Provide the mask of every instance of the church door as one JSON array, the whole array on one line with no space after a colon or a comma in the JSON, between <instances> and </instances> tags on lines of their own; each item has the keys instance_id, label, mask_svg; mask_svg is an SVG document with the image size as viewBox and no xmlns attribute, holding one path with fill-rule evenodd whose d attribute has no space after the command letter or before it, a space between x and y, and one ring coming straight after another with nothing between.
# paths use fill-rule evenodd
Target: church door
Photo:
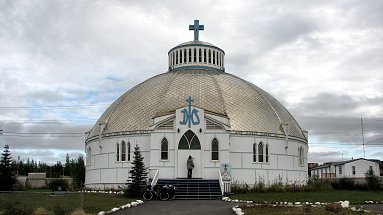
<instances>
[{"instance_id":1,"label":"church door","mask_svg":"<svg viewBox=\"0 0 383 215\"><path fill-rule=\"evenodd\" d=\"M192 156L194 160L194 168L192 173L192 177L195 178L201 178L201 168L201 145L199 139L192 130L188 130L181 138L179 142L178 149L178 178L187 178L187 167L186 163L189 156Z\"/></svg>"}]
</instances>

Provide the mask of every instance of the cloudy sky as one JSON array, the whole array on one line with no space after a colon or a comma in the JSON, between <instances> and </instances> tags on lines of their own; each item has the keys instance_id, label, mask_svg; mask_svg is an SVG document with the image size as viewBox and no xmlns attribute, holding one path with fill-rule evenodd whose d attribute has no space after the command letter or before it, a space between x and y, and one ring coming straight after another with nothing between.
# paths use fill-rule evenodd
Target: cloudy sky
<instances>
[{"instance_id":1,"label":"cloudy sky","mask_svg":"<svg viewBox=\"0 0 383 215\"><path fill-rule=\"evenodd\" d=\"M193 32L188 31L188 25L198 18L206 30L200 33L200 40L211 42L226 51L226 71L253 83L270 93L290 111L304 129L309 131L309 162L320 162L363 157L362 118L366 158L383 159L383 1L378 0L280 1L267 0L263 1L187 1L123 0L99 1L93 0L37 1L0 0L0 128L3 134L0 138L0 146L9 145L14 159L33 159L51 163L65 160L66 152L73 158L84 151L84 132L88 131L109 105L126 91L145 79L167 71L167 52L176 45L193 39Z\"/></svg>"}]
</instances>

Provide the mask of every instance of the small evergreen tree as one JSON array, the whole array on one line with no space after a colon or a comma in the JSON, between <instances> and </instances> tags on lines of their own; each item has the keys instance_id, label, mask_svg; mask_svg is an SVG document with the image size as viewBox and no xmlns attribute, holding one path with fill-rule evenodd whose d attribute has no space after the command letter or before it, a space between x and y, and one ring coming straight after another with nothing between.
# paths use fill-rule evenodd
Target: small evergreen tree
<instances>
[{"instance_id":1,"label":"small evergreen tree","mask_svg":"<svg viewBox=\"0 0 383 215\"><path fill-rule=\"evenodd\" d=\"M85 164L84 159L82 154L80 154L78 158L74 160L71 161L70 174L73 179L72 184L73 184L75 188L80 188L84 187L85 181Z\"/></svg>"},{"instance_id":2,"label":"small evergreen tree","mask_svg":"<svg viewBox=\"0 0 383 215\"><path fill-rule=\"evenodd\" d=\"M125 195L129 197L141 197L145 189L146 185L147 172L145 168L145 166L143 162L144 157L142 157L139 146L137 144L134 149L134 153L132 165L132 169L129 172L130 175L128 181L127 185L128 185L127 189L125 191Z\"/></svg>"},{"instance_id":3,"label":"small evergreen tree","mask_svg":"<svg viewBox=\"0 0 383 215\"><path fill-rule=\"evenodd\" d=\"M380 190L380 182L379 177L375 175L373 170L371 169L369 170L365 173L366 182L367 180L368 189L378 191Z\"/></svg>"},{"instance_id":4,"label":"small evergreen tree","mask_svg":"<svg viewBox=\"0 0 383 215\"><path fill-rule=\"evenodd\" d=\"M3 191L11 191L16 181L15 175L14 174L12 170L11 164L12 160L11 154L9 150L9 146L5 144L4 149L4 150L2 154L0 165L0 190Z\"/></svg>"}]
</instances>

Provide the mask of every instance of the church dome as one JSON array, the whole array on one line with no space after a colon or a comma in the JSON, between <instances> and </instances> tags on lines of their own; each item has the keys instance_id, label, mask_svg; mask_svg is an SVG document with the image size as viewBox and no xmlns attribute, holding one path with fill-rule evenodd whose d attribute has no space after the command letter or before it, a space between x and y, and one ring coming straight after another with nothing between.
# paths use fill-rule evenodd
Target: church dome
<instances>
[{"instance_id":1,"label":"church dome","mask_svg":"<svg viewBox=\"0 0 383 215\"><path fill-rule=\"evenodd\" d=\"M189 30L194 30L194 41L182 43L171 49L168 53L168 72L153 77L132 88L115 101L103 114L88 134L86 143L100 136L116 136L134 133L149 133L152 129L154 118L175 113L177 109L187 106L185 101L190 95L194 100L193 106L203 109L205 113L226 117L229 121L230 131L245 134L285 137L287 131L289 138L296 138L308 142L305 134L290 113L273 97L255 85L231 74L225 73L224 61L225 51L210 43L199 41L199 30L204 30L204 25L199 25L199 21L195 20L193 25L189 25Z\"/></svg>"},{"instance_id":2,"label":"church dome","mask_svg":"<svg viewBox=\"0 0 383 215\"><path fill-rule=\"evenodd\" d=\"M174 70L152 77L134 87L125 93L112 104L103 114L89 133L88 132L87 142L98 137L102 128L102 136L115 136L132 133L149 133L153 123L153 119L157 117L172 114L179 108L186 106L185 99L190 96L194 99L193 106L203 109L207 113L229 118L230 131L235 132L244 133L249 132L262 135L284 137L283 124L289 124L289 138L296 138L307 142L307 140L302 130L293 117L281 103L260 88L253 84L240 78L222 71L209 69L194 69L186 67L182 69Z\"/></svg>"}]
</instances>

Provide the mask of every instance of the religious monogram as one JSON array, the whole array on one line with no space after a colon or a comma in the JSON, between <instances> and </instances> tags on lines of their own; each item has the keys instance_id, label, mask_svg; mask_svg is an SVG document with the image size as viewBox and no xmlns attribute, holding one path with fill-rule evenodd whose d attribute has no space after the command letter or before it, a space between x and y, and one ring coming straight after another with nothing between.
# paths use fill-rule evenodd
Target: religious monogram
<instances>
[{"instance_id":1,"label":"religious monogram","mask_svg":"<svg viewBox=\"0 0 383 215\"><path fill-rule=\"evenodd\" d=\"M194 108L193 109L192 111L191 107L192 109L191 105L194 101L189 95L189 97L186 101L188 104L188 108L184 108L181 112L183 115L183 121L180 121L181 126L182 125L186 125L187 123L189 128L191 127L191 124L196 125L198 125L200 122L200 120L198 116L198 110Z\"/></svg>"}]
</instances>

